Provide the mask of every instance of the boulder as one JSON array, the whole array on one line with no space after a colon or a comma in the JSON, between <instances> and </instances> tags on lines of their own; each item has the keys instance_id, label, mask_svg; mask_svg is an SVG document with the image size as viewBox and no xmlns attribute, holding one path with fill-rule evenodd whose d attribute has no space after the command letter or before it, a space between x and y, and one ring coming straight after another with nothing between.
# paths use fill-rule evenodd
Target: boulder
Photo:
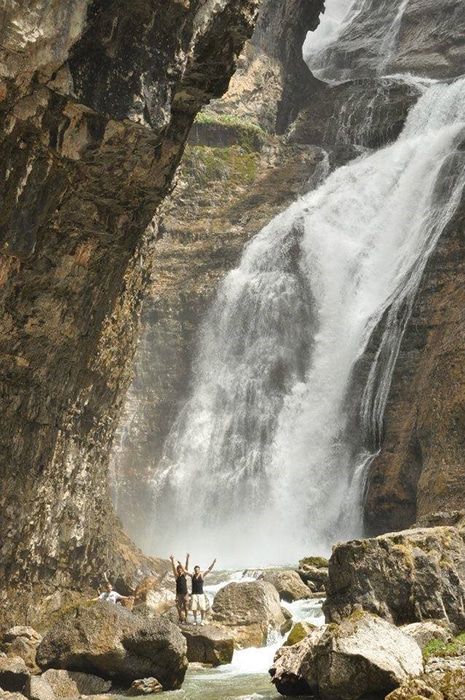
<instances>
[{"instance_id":1,"label":"boulder","mask_svg":"<svg viewBox=\"0 0 465 700\"><path fill-rule=\"evenodd\" d=\"M322 557L307 557L299 561L299 568L297 573L306 585L313 591L324 591L328 577L328 560Z\"/></svg>"},{"instance_id":2,"label":"boulder","mask_svg":"<svg viewBox=\"0 0 465 700\"><path fill-rule=\"evenodd\" d=\"M373 538L342 543L335 546L329 564L329 580L327 586L327 597L323 607L327 621L338 622L356 610L363 609L378 615L397 625L445 617L460 629L465 628L465 610L463 604L463 592L465 585L465 543L459 531L453 527L436 527L406 530Z\"/></svg>"},{"instance_id":3,"label":"boulder","mask_svg":"<svg viewBox=\"0 0 465 700\"><path fill-rule=\"evenodd\" d=\"M219 590L214 599L212 609L212 619L215 624L233 637L236 644L239 648L244 648L254 646L260 647L265 645L270 632L279 630L285 621L285 617L282 611L278 592L271 583L264 581L252 581L254 582L230 583Z\"/></svg>"},{"instance_id":4,"label":"boulder","mask_svg":"<svg viewBox=\"0 0 465 700\"><path fill-rule=\"evenodd\" d=\"M30 676L26 683L24 690L24 693L29 700L55 700L56 697L51 686L46 679L41 676ZM76 698L78 694L74 694Z\"/></svg>"},{"instance_id":5,"label":"boulder","mask_svg":"<svg viewBox=\"0 0 465 700\"><path fill-rule=\"evenodd\" d=\"M402 626L402 631L412 637L422 649L432 640L440 640L447 643L453 638L453 632L448 622L428 620L424 622L412 623L411 624Z\"/></svg>"},{"instance_id":6,"label":"boulder","mask_svg":"<svg viewBox=\"0 0 465 700\"><path fill-rule=\"evenodd\" d=\"M124 685L141 678L154 676L159 680L165 691L181 687L187 667L186 642L176 626L160 616L148 619L128 611L121 606L98 602L91 605L80 606L61 618L47 633L38 648L37 661L41 669L58 668L95 674L107 679L115 680Z\"/></svg>"},{"instance_id":7,"label":"boulder","mask_svg":"<svg viewBox=\"0 0 465 700\"><path fill-rule=\"evenodd\" d=\"M318 661L318 676L320 693L325 700L355 700L369 693L387 693L395 688L408 678L419 675L423 670L423 662L420 648L414 640L399 629L382 619L368 613L359 612L344 620L335 630L332 625L328 625L320 640L318 654L324 653Z\"/></svg>"},{"instance_id":8,"label":"boulder","mask_svg":"<svg viewBox=\"0 0 465 700\"><path fill-rule=\"evenodd\" d=\"M276 652L272 666L269 671L272 682L280 693L287 696L312 695L318 693L318 672L316 660L316 648L326 628L314 628L310 633L299 642L291 646L283 646Z\"/></svg>"},{"instance_id":9,"label":"boulder","mask_svg":"<svg viewBox=\"0 0 465 700\"><path fill-rule=\"evenodd\" d=\"M30 626L16 626L9 629L3 636L3 648L8 656L19 656L24 660L29 669L35 671L39 671L35 661L37 648L42 638L40 634Z\"/></svg>"},{"instance_id":10,"label":"boulder","mask_svg":"<svg viewBox=\"0 0 465 700\"><path fill-rule=\"evenodd\" d=\"M6 691L1 688L0 689L0 698L3 700L25 700L25 696L21 693L17 692L12 692Z\"/></svg>"},{"instance_id":11,"label":"boulder","mask_svg":"<svg viewBox=\"0 0 465 700\"><path fill-rule=\"evenodd\" d=\"M110 689L112 685L111 681L103 679L93 674L86 673L75 671L69 671L62 669L49 669L43 673L42 678L48 682L56 697L76 697L82 695L93 695L107 693Z\"/></svg>"},{"instance_id":12,"label":"boulder","mask_svg":"<svg viewBox=\"0 0 465 700\"><path fill-rule=\"evenodd\" d=\"M273 682L281 693L289 695L302 694L316 694L324 700L356 700L370 694L385 694L393 690L406 680L423 672L423 662L420 648L414 640L399 629L382 619L361 611L345 619L339 625L331 624L314 630L298 644L290 647L284 647L277 653L271 673Z\"/></svg>"},{"instance_id":13,"label":"boulder","mask_svg":"<svg viewBox=\"0 0 465 700\"><path fill-rule=\"evenodd\" d=\"M6 691L13 692L21 692L31 674L23 659L18 656L12 656L10 657L0 657L0 688Z\"/></svg>"},{"instance_id":14,"label":"boulder","mask_svg":"<svg viewBox=\"0 0 465 700\"><path fill-rule=\"evenodd\" d=\"M461 655L456 657L437 658L429 658L425 667L425 673L423 677L426 683L444 696L444 700L463 700L465 697L465 656Z\"/></svg>"},{"instance_id":15,"label":"boulder","mask_svg":"<svg viewBox=\"0 0 465 700\"><path fill-rule=\"evenodd\" d=\"M265 571L259 579L270 583L275 587L278 592L280 599L286 602L293 602L297 600L306 599L310 597L310 589L302 580L298 573L293 570L269 569Z\"/></svg>"},{"instance_id":16,"label":"boulder","mask_svg":"<svg viewBox=\"0 0 465 700\"><path fill-rule=\"evenodd\" d=\"M187 642L187 658L189 662L196 662L215 666L231 663L234 651L234 639L212 625L198 627L195 626L182 628L182 633Z\"/></svg>"},{"instance_id":17,"label":"boulder","mask_svg":"<svg viewBox=\"0 0 465 700\"><path fill-rule=\"evenodd\" d=\"M444 695L427 684L427 683L420 679L412 679L404 683L398 688L391 692L384 700L444 700Z\"/></svg>"},{"instance_id":18,"label":"boulder","mask_svg":"<svg viewBox=\"0 0 465 700\"><path fill-rule=\"evenodd\" d=\"M134 680L126 694L126 695L130 696L149 695L161 692L163 691L162 685L160 683L156 678L151 677L149 678Z\"/></svg>"},{"instance_id":19,"label":"boulder","mask_svg":"<svg viewBox=\"0 0 465 700\"><path fill-rule=\"evenodd\" d=\"M283 646L291 646L298 643L307 636L315 629L315 625L313 625L304 621L298 621L292 628L287 638L283 644Z\"/></svg>"}]
</instances>

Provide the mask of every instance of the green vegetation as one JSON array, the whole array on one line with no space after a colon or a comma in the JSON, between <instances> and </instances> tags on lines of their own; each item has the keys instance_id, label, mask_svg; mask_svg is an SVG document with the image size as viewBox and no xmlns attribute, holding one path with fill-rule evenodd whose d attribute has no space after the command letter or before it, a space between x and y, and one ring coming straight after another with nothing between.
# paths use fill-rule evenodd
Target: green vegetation
<instances>
[{"instance_id":1,"label":"green vegetation","mask_svg":"<svg viewBox=\"0 0 465 700\"><path fill-rule=\"evenodd\" d=\"M310 556L303 559L298 562L301 568L307 567L311 566L319 568L324 568L328 567L328 563L329 563L327 559L323 557L314 556Z\"/></svg>"},{"instance_id":2,"label":"green vegetation","mask_svg":"<svg viewBox=\"0 0 465 700\"><path fill-rule=\"evenodd\" d=\"M234 140L237 145L250 152L257 152L261 149L267 138L266 132L259 126L247 120L230 115L219 115L206 112L200 112L195 119L194 125L202 126L206 126L219 130L223 129L225 134L229 132L234 134Z\"/></svg>"},{"instance_id":3,"label":"green vegetation","mask_svg":"<svg viewBox=\"0 0 465 700\"><path fill-rule=\"evenodd\" d=\"M465 632L455 637L449 642L443 642L445 641L435 639L431 641L422 649L423 657L426 661L430 657L438 657L459 656L465 654Z\"/></svg>"},{"instance_id":4,"label":"green vegetation","mask_svg":"<svg viewBox=\"0 0 465 700\"><path fill-rule=\"evenodd\" d=\"M230 146L225 148L201 146L189 146L186 150L184 159L185 171L189 178L193 177L197 189L208 187L213 182L221 182L230 186L247 187L255 180L259 159L259 153L245 151L239 146Z\"/></svg>"}]
</instances>

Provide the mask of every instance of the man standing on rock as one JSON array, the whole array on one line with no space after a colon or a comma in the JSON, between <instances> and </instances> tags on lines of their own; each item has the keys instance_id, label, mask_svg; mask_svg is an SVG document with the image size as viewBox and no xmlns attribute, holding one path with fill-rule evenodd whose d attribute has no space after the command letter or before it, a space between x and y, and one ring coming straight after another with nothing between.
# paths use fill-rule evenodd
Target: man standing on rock
<instances>
[{"instance_id":1,"label":"man standing on rock","mask_svg":"<svg viewBox=\"0 0 465 700\"><path fill-rule=\"evenodd\" d=\"M178 615L178 620L181 625L187 623L188 605L189 598L186 578L189 561L189 555L187 553L185 567L181 565L180 561L177 562L177 566L175 567L173 554L170 558L176 583L176 604Z\"/></svg>"},{"instance_id":2,"label":"man standing on rock","mask_svg":"<svg viewBox=\"0 0 465 700\"><path fill-rule=\"evenodd\" d=\"M186 565L186 574L190 576L192 581L191 609L194 616L194 624L198 625L197 618L197 612L200 611L201 620L200 624L205 625L205 615L207 608L207 599L203 588L205 576L212 570L216 562L216 558L215 558L208 569L202 573L200 572L200 568L197 564L194 568L194 572L192 575L188 570Z\"/></svg>"}]
</instances>

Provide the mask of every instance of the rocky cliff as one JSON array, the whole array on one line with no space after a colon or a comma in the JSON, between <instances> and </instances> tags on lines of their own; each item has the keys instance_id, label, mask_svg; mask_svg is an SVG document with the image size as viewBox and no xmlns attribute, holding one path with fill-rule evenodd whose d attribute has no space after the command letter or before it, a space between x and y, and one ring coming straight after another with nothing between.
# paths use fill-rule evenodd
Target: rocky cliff
<instances>
[{"instance_id":1,"label":"rocky cliff","mask_svg":"<svg viewBox=\"0 0 465 700\"><path fill-rule=\"evenodd\" d=\"M167 193L193 119L202 105L224 93L245 39L250 36L258 4L257 0L176 0L124 2L80 0L64 3L42 0L31 8L7 2L0 26L0 172L0 288L2 329L0 347L2 414L0 480L1 580L1 620L14 619L19 606L22 618L34 619L37 611L29 606L58 587L77 590L94 585L106 568L115 575L126 567L141 562L121 534L109 500L107 480L108 453L121 401L130 376L130 364L156 236L150 223L156 208Z\"/></svg>"}]
</instances>

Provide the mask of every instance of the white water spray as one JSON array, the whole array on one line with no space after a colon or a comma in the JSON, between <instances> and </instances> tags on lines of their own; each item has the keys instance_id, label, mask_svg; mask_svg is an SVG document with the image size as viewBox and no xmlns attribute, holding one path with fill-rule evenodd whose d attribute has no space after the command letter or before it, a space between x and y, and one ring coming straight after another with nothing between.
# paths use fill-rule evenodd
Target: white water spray
<instances>
[{"instance_id":1,"label":"white water spray","mask_svg":"<svg viewBox=\"0 0 465 700\"><path fill-rule=\"evenodd\" d=\"M171 431L155 483L154 552L193 549L207 561L216 554L224 564L253 565L290 562L314 551L327 551L334 539L361 535L361 502L364 468L374 448L400 340L426 261L459 203L465 180L463 153L457 149L465 133L465 79L450 85L435 85L428 89L413 109L400 139L394 144L335 171L320 188L296 202L261 231L246 248L240 266L226 277L202 329L191 394ZM354 384L354 369L379 321L387 317L379 350L364 392Z\"/></svg>"},{"instance_id":2,"label":"white water spray","mask_svg":"<svg viewBox=\"0 0 465 700\"><path fill-rule=\"evenodd\" d=\"M303 57L313 74L319 79L329 82L338 82L370 76L384 76L390 64L394 60L399 41L403 17L411 0L391 0L379 3L379 0L327 0L325 12L317 29L313 32L309 32L303 47Z\"/></svg>"}]
</instances>

